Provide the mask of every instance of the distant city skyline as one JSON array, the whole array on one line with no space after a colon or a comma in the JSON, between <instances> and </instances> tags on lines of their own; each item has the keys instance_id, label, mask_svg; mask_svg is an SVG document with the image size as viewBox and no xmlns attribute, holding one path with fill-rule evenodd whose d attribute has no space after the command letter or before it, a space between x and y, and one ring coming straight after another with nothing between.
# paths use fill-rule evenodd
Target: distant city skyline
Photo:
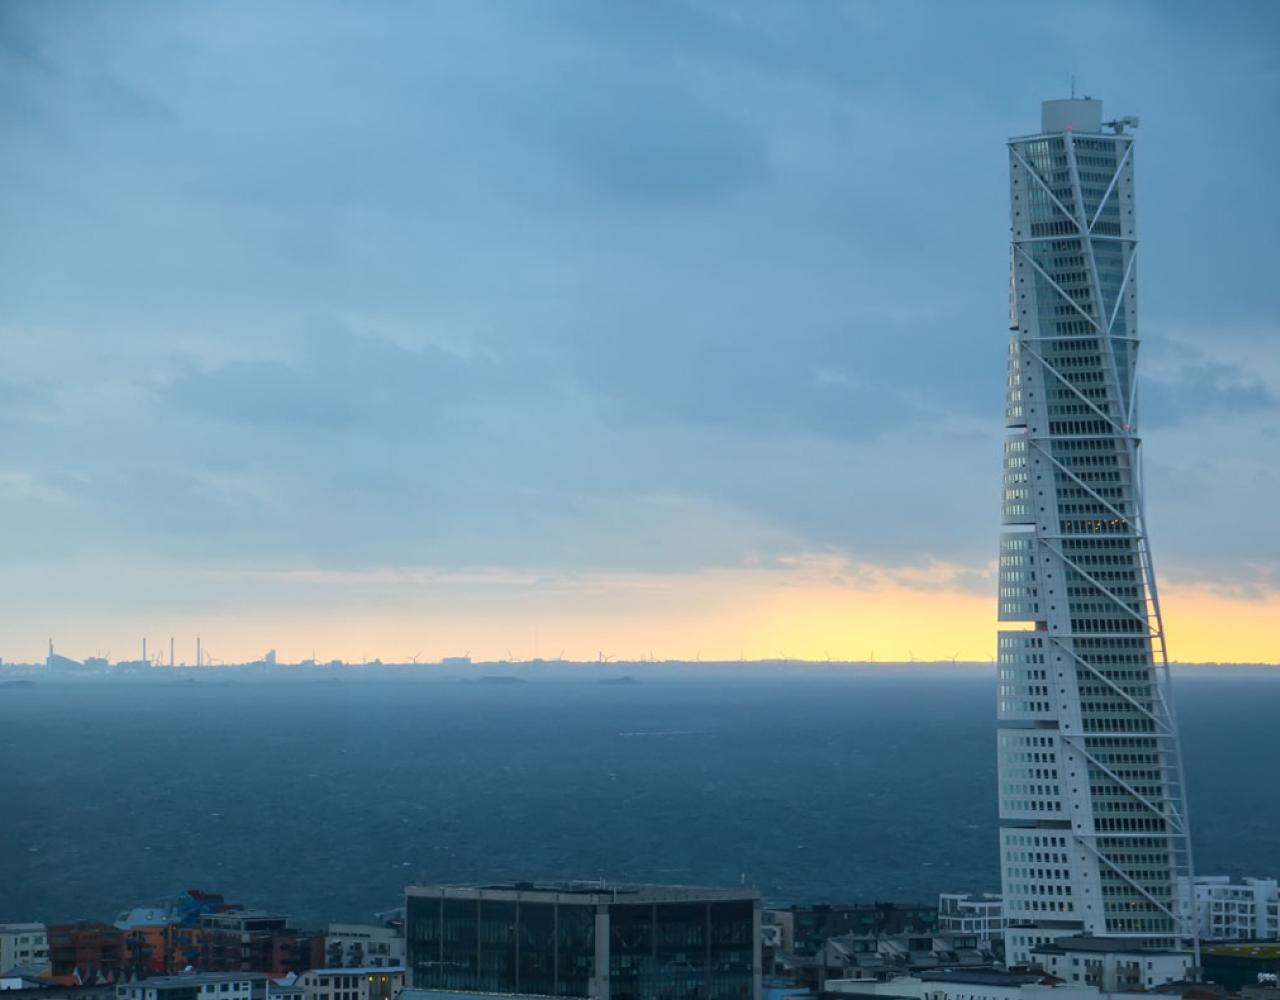
<instances>
[{"instance_id":1,"label":"distant city skyline","mask_svg":"<svg viewBox=\"0 0 1280 1000\"><path fill-rule=\"evenodd\" d=\"M755 654L743 647L735 653L697 650L691 655L660 654L656 649L626 650L596 649L594 653L571 654L565 647L552 651L512 647L496 652L486 646L478 653L471 645L447 651L426 646L413 652L380 652L373 647L355 656L342 656L322 647L305 650L297 643L286 643L287 655L274 645L240 656L223 655L224 646L199 645L193 637L172 637L177 646L171 662L168 651L169 637L156 636L144 660L139 648L140 640L135 640L134 649L97 645L69 648L50 638L44 655L30 658L0 657L0 667L24 665L44 666L52 655L83 665L106 664L110 667L145 664L157 669L256 665L263 663L285 667L313 664L325 666L335 663L353 667L366 665L407 666L531 664L606 665L681 664L690 666L744 663L759 664L786 663L819 666L826 664L864 666L934 665L985 666L997 664L998 656L966 657L958 651L944 655L922 654L911 648L900 657L871 649L860 655L825 649L820 655L798 655L785 650ZM1200 660L1186 658L1169 660L1175 666L1212 668L1216 666L1279 667L1274 662L1251 660Z\"/></svg>"},{"instance_id":2,"label":"distant city skyline","mask_svg":"<svg viewBox=\"0 0 1280 1000\"><path fill-rule=\"evenodd\" d=\"M1280 530L1280 287L1272 275L1278 139L1266 125L1280 101L1280 8L1270 4L1088 3L1068 11L1022 4L522 4L55 4L11 0L0 11L0 371L0 658L40 662L49 637L76 659L177 636L189 662L200 634L218 659L250 660L275 647L281 659L439 656L696 659L988 660L994 655L995 513L1008 255L1000 145L1050 95L1103 94L1118 113L1140 115L1144 448L1164 617L1175 660L1280 662Z\"/></svg>"}]
</instances>

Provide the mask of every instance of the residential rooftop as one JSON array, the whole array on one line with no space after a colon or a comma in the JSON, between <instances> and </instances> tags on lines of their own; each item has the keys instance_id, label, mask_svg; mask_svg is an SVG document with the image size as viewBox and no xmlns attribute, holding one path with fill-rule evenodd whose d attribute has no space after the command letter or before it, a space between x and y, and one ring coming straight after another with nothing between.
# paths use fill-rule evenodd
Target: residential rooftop
<instances>
[{"instance_id":1,"label":"residential rooftop","mask_svg":"<svg viewBox=\"0 0 1280 1000\"><path fill-rule=\"evenodd\" d=\"M288 919L287 915L258 909L230 909L226 910L208 911L199 914L202 920L220 920L234 921L239 920Z\"/></svg>"},{"instance_id":2,"label":"residential rooftop","mask_svg":"<svg viewBox=\"0 0 1280 1000\"><path fill-rule=\"evenodd\" d=\"M130 983L120 985L141 986L148 988L163 988L222 983L224 982L263 981L269 978L265 973L249 972L192 972L183 974L143 978Z\"/></svg>"},{"instance_id":3,"label":"residential rooftop","mask_svg":"<svg viewBox=\"0 0 1280 1000\"><path fill-rule=\"evenodd\" d=\"M1280 942L1267 942L1245 942L1202 944L1202 952L1217 954L1270 958L1280 958Z\"/></svg>"},{"instance_id":4,"label":"residential rooftop","mask_svg":"<svg viewBox=\"0 0 1280 1000\"><path fill-rule=\"evenodd\" d=\"M769 906L771 912L813 912L818 913L851 911L856 912L914 910L915 909L932 912L936 911L936 904L907 901L875 901L871 902L845 903L834 902L804 903L793 903L782 906Z\"/></svg>"},{"instance_id":5,"label":"residential rooftop","mask_svg":"<svg viewBox=\"0 0 1280 1000\"><path fill-rule=\"evenodd\" d=\"M500 997L504 1000L548 1000L543 995L531 994L518 994L508 993L498 994L449 990L436 990L408 987L398 992L396 1000L483 1000L481 998Z\"/></svg>"},{"instance_id":6,"label":"residential rooftop","mask_svg":"<svg viewBox=\"0 0 1280 1000\"><path fill-rule=\"evenodd\" d=\"M1061 954L1084 951L1126 954L1160 955L1177 953L1171 949L1154 949L1135 947L1132 940L1123 938L1096 937L1087 935L1059 937L1051 943L1040 945L1032 949L1032 954Z\"/></svg>"},{"instance_id":7,"label":"residential rooftop","mask_svg":"<svg viewBox=\"0 0 1280 1000\"><path fill-rule=\"evenodd\" d=\"M1054 978L1042 973L1016 973L995 969L976 970L972 969L947 969L943 968L917 973L919 979L924 982L948 982L989 986L1019 986L1042 983Z\"/></svg>"},{"instance_id":8,"label":"residential rooftop","mask_svg":"<svg viewBox=\"0 0 1280 1000\"><path fill-rule=\"evenodd\" d=\"M115 922L116 927L122 929L131 929L136 927L164 925L178 922L178 916L171 907L136 907L119 914Z\"/></svg>"}]
</instances>

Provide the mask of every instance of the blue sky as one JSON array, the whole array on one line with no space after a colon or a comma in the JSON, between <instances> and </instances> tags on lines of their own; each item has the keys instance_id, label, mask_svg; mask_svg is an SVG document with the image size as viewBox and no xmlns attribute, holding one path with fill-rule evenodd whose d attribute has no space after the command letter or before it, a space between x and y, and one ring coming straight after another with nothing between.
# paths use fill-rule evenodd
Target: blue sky
<instances>
[{"instance_id":1,"label":"blue sky","mask_svg":"<svg viewBox=\"0 0 1280 1000\"><path fill-rule=\"evenodd\" d=\"M1280 588L1280 282L1276 278L1280 8L1268 3L986 4L900 3L6 3L0 6L0 510L3 530L0 656L33 659L51 634L73 655L212 626L227 656L306 646L294 633L365 623L442 654L484 629L529 655L540 640L583 651L669 625L671 655L692 655L701 599L725 629L735 586L748 607L774 586L895 587L989 597L997 528L1007 273L1006 136L1037 130L1039 101L1077 88L1142 121L1137 156L1147 478L1158 567L1170 588L1237 601L1241 616L1269 614ZM334 654L357 655L330 632Z\"/></svg>"}]
</instances>

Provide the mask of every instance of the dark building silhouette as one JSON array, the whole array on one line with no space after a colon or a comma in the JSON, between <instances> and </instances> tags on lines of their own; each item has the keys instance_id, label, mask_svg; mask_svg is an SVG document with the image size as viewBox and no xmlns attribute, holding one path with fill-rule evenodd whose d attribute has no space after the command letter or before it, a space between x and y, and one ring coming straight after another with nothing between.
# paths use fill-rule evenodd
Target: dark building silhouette
<instances>
[{"instance_id":1,"label":"dark building silhouette","mask_svg":"<svg viewBox=\"0 0 1280 1000\"><path fill-rule=\"evenodd\" d=\"M111 924L82 921L73 923L47 925L51 974L55 976L68 976L78 971L84 980L116 977L124 967L126 956L125 933Z\"/></svg>"},{"instance_id":2,"label":"dark building silhouette","mask_svg":"<svg viewBox=\"0 0 1280 1000\"><path fill-rule=\"evenodd\" d=\"M516 883L490 886L417 886L406 889L406 948L410 985L417 988L591 998L598 1000L759 1000L761 990L760 897L755 891L666 886L609 886L602 883Z\"/></svg>"}]
</instances>

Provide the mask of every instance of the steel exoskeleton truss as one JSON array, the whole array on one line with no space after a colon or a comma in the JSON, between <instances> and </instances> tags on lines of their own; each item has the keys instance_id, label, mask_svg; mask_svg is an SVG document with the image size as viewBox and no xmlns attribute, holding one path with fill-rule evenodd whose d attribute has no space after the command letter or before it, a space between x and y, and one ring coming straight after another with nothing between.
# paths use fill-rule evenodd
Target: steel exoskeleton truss
<instances>
[{"instance_id":1,"label":"steel exoskeleton truss","mask_svg":"<svg viewBox=\"0 0 1280 1000\"><path fill-rule=\"evenodd\" d=\"M1109 499L1055 456L1054 443L1083 436L1063 433L1046 423L1040 432L1027 427L1027 443L1052 469L1056 479L1065 482L1114 518L1119 533L1133 541L1142 597L1126 600L1068 553L1065 541L1079 536L1054 532L1037 523L1034 541L1104 600L1109 600L1123 618L1134 619L1149 644L1155 696L1149 705L1137 699L1077 651L1074 639L1102 639L1098 632L1076 633L1073 629L1044 635L1080 671L1151 722L1141 740L1153 740L1159 749L1162 795L1143 794L1089 748L1089 733L1061 734L1061 739L1126 795L1135 808L1159 817L1169 840L1175 878L1185 879L1190 891L1161 900L1098 845L1151 834L1071 830L1073 841L1171 920L1199 957L1193 883L1193 866L1185 781L1159 597L1146 526L1139 438L1135 430L1138 337L1131 323L1116 333L1117 320L1133 289L1137 241L1132 231L1097 231L1099 223L1133 157L1133 143L1128 136L1105 136L1114 146L1119 160L1096 206L1089 210L1083 190L1074 134L1068 133L1037 139L1062 140L1070 189L1066 197L1061 172L1047 180L1025 155L1026 138L1009 142L1010 169L1021 174L1058 220L1070 220L1070 227L1045 236L1014 231L1011 257L1032 270L1060 312L1080 318L1099 345L1107 404L1099 405L1096 394L1087 394L1048 357L1057 342L1080 339L1040 330L1040 323L1020 323L1015 340L1020 357L1034 361L1045 385L1057 387L1104 430L1083 437L1109 436L1128 460L1130 498ZM1037 244L1060 244L1066 240L1078 241L1087 274L1088 295L1074 297L1037 258ZM1109 309L1094 244L1115 243L1125 266ZM1126 362L1118 361L1117 344L1125 347Z\"/></svg>"}]
</instances>

